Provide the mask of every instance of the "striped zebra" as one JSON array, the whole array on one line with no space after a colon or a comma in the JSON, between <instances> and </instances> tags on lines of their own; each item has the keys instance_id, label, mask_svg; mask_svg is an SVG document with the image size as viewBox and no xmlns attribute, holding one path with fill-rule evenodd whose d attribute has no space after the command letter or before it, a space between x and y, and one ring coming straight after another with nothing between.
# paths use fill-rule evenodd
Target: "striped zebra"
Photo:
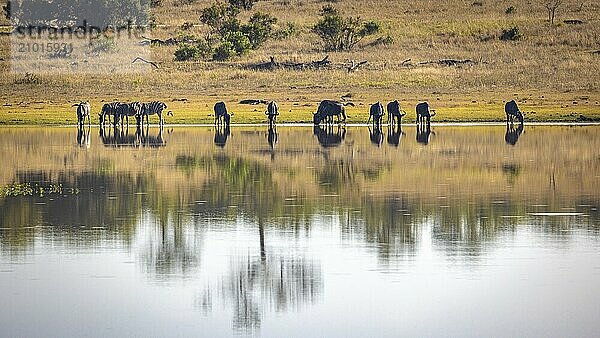
<instances>
[{"instance_id":1,"label":"striped zebra","mask_svg":"<svg viewBox=\"0 0 600 338\"><path fill-rule=\"evenodd\" d=\"M87 102L81 102L77 104L74 104L73 107L77 107L77 113L78 123L79 125L83 125L85 121L86 116L88 120L88 124L92 124L91 123L90 115L91 107L90 103L86 101Z\"/></svg>"},{"instance_id":2,"label":"striped zebra","mask_svg":"<svg viewBox=\"0 0 600 338\"><path fill-rule=\"evenodd\" d=\"M124 126L124 120L125 118L128 128L129 124L129 117L132 116L136 118L136 124L140 124L140 120L142 112L142 103L135 101L137 102L133 102L126 104L122 104L119 108L119 114L121 121L121 125Z\"/></svg>"},{"instance_id":3,"label":"striped zebra","mask_svg":"<svg viewBox=\"0 0 600 338\"><path fill-rule=\"evenodd\" d=\"M111 122L110 117L113 116L113 120L115 125L117 124L117 120L119 116L118 114L119 108L122 103L118 102L110 102L112 103L107 103L103 105L101 112L99 114L99 121L101 126L105 126L104 125L107 120L109 125Z\"/></svg>"},{"instance_id":4,"label":"striped zebra","mask_svg":"<svg viewBox=\"0 0 600 338\"><path fill-rule=\"evenodd\" d=\"M158 101L153 101L148 103L143 103L142 105L140 117L141 123L143 124L144 115L146 118L146 124L149 124L149 115L157 114L159 118L159 123L161 126L165 123L162 115L167 106L164 102ZM166 114L172 116L172 112L170 111Z\"/></svg>"}]
</instances>

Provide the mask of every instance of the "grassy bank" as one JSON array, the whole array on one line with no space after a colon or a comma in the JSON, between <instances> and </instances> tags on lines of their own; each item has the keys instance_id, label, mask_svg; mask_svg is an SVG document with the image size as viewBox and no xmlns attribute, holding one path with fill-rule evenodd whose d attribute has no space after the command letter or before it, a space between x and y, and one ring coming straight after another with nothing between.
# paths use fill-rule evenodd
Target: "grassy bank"
<instances>
[{"instance_id":1,"label":"grassy bank","mask_svg":"<svg viewBox=\"0 0 600 338\"><path fill-rule=\"evenodd\" d=\"M483 97L478 94L466 96L455 94L414 94L398 98L408 115L402 121L414 122L415 118L414 106L425 96L438 114L432 120L436 122L492 122L503 121L505 117L503 109L505 96L500 95ZM528 122L575 122L600 121L600 95L588 95L579 93L541 94L537 92L520 95L506 95L517 100ZM217 100L225 100L230 110L234 112L232 123L266 123L265 105L239 105L236 95L223 95L216 97L158 97L168 103L168 110L173 110L174 116L165 117L167 124L196 124L213 122L212 107ZM75 108L70 106L77 101L55 100L42 101L32 98L21 102L5 103L0 109L0 125L63 125L76 123ZM315 93L286 97L279 98L280 112L279 122L288 123L312 122L312 115L322 97ZM374 91L371 97L362 96L352 98L355 107L347 106L348 123L362 123L367 121L369 104L378 99L385 101L395 99L391 94L376 99ZM97 115L105 99L91 99L92 109L92 123L98 123ZM157 97L118 97L122 101L134 100L149 100ZM158 121L157 117L153 116L150 121Z\"/></svg>"},{"instance_id":2,"label":"grassy bank","mask_svg":"<svg viewBox=\"0 0 600 338\"><path fill-rule=\"evenodd\" d=\"M321 99L338 99L349 94L356 107L347 107L351 122L367 121L368 104L398 99L409 113L407 121L414 121L414 107L417 102L427 101L438 111L435 121L456 122L502 121L504 102L515 98L526 115L526 121L600 121L600 53L593 53L600 49L600 3L564 0L555 25L548 23L543 2L522 3L509 1L447 1L421 0L410 2L340 0L333 3L344 14L381 22L383 35L388 35L395 41L390 45L376 45L368 38L352 51L325 52L317 36L311 32L324 1L259 1L254 9L267 12L278 18L279 29L290 23L296 27L296 33L282 40L270 40L261 48L227 62L199 61L176 62L173 55L178 46L151 46L148 58L157 63L158 70L140 62L140 73L122 74L109 71L99 74L81 74L76 72L30 75L12 73L9 35L0 35L0 124L72 124L75 120L75 113L71 105L80 100L90 100L96 113L104 101L163 100L175 114L167 123L210 123L213 103L224 100L235 113L233 122L252 123L264 121L264 106L242 106L234 104L243 99L274 99L281 105L281 122L308 122ZM203 36L208 28L199 24L199 11L209 4L205 1L163 0L151 13L158 27L147 35L163 39L184 34ZM332 65L321 69L292 70L288 69L255 70L254 66L274 56L278 61L306 62L320 59L329 54ZM524 37L517 41L502 41L497 38L502 31L517 26ZM442 59L472 60L472 63L447 66L428 62ZM346 71L349 60L369 62L352 74ZM566 19L577 19L583 23L575 25L562 23ZM512 5L515 9L509 15L505 11ZM91 55L85 62L95 62Z\"/></svg>"}]
</instances>

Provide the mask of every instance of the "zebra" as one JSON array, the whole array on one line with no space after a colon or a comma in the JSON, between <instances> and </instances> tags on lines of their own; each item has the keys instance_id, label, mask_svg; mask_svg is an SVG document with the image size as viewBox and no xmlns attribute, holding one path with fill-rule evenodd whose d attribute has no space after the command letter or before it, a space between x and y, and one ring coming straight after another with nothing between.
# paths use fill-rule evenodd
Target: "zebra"
<instances>
[{"instance_id":1,"label":"zebra","mask_svg":"<svg viewBox=\"0 0 600 338\"><path fill-rule=\"evenodd\" d=\"M163 110L167 108L167 106L164 102L158 101L151 101L153 102L145 103L141 104L142 108L141 107L140 120L143 125L144 115L146 118L146 123L149 124L149 115L157 114L159 118L159 125L162 126L164 125L164 120L162 114L163 114ZM171 111L168 111L167 114L169 116L173 116Z\"/></svg>"},{"instance_id":2,"label":"zebra","mask_svg":"<svg viewBox=\"0 0 600 338\"><path fill-rule=\"evenodd\" d=\"M77 113L78 123L81 127L84 124L86 116L88 120L88 124L91 125L91 121L90 116L91 107L90 103L87 101L85 102L81 102L77 104L75 104L71 107L77 107Z\"/></svg>"},{"instance_id":3,"label":"zebra","mask_svg":"<svg viewBox=\"0 0 600 338\"><path fill-rule=\"evenodd\" d=\"M108 121L109 125L111 123L110 118L111 114L113 116L113 120L116 126L117 121L116 121L119 115L118 114L119 106L123 103L117 102L110 102L112 103L107 103L103 105L101 112L99 114L99 121L101 126L104 126L107 119L108 117Z\"/></svg>"},{"instance_id":4,"label":"zebra","mask_svg":"<svg viewBox=\"0 0 600 338\"><path fill-rule=\"evenodd\" d=\"M121 125L125 126L124 125L124 119L126 119L127 127L129 126L129 117L133 115L136 119L136 125L139 125L142 113L142 103L135 101L137 102L132 102L127 104L123 104L120 108L119 113L121 121Z\"/></svg>"}]
</instances>

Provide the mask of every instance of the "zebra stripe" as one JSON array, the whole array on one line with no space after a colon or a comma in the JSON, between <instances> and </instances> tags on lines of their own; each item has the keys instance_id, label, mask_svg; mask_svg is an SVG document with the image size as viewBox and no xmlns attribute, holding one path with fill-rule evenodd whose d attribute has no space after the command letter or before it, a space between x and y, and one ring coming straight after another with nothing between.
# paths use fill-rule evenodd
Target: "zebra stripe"
<instances>
[{"instance_id":1,"label":"zebra stripe","mask_svg":"<svg viewBox=\"0 0 600 338\"><path fill-rule=\"evenodd\" d=\"M142 118L142 124L144 115L146 118L146 123L149 123L149 115L154 115L154 114L158 115L160 124L161 126L164 122L162 115L163 111L163 110L167 108L167 106L164 102L158 101L153 101L151 102L142 104L141 114Z\"/></svg>"}]
</instances>

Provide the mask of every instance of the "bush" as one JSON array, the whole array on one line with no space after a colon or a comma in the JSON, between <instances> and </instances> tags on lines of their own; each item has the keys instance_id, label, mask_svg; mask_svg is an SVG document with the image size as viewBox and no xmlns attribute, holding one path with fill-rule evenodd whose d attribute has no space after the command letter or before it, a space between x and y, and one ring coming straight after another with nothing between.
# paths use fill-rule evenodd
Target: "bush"
<instances>
[{"instance_id":1,"label":"bush","mask_svg":"<svg viewBox=\"0 0 600 338\"><path fill-rule=\"evenodd\" d=\"M292 22L287 22L289 23L286 23L285 27L273 33L272 32L272 37L279 40L282 40L292 36L295 36L299 34L299 30L297 26L297 25Z\"/></svg>"},{"instance_id":2,"label":"bush","mask_svg":"<svg viewBox=\"0 0 600 338\"><path fill-rule=\"evenodd\" d=\"M228 0L228 2L219 2L209 7L204 8L201 13L200 21L210 27L212 33L204 39L209 46L216 46L212 55L213 60L226 60L232 57L242 55L246 53L251 49L256 49L269 39L273 37L273 32L277 19L269 14L257 12L252 15L247 23L243 23L237 18L242 10L248 10L252 8L256 0Z\"/></svg>"},{"instance_id":3,"label":"bush","mask_svg":"<svg viewBox=\"0 0 600 338\"><path fill-rule=\"evenodd\" d=\"M507 30L503 30L500 36L499 37L500 40L505 41L515 41L520 40L524 37L522 33L520 33L519 28L515 26Z\"/></svg>"},{"instance_id":4,"label":"bush","mask_svg":"<svg viewBox=\"0 0 600 338\"><path fill-rule=\"evenodd\" d=\"M320 37L324 43L325 49L334 51L351 50L365 37L376 34L380 31L380 25L374 21L368 21L364 22L359 18L348 17L346 18L342 17L336 9L330 5L326 5L321 10L320 14L323 18L313 27L312 31Z\"/></svg>"},{"instance_id":5,"label":"bush","mask_svg":"<svg viewBox=\"0 0 600 338\"><path fill-rule=\"evenodd\" d=\"M202 40L194 44L184 43L183 42L175 52L175 61L187 61L196 60L210 56L213 52L213 50L206 42Z\"/></svg>"},{"instance_id":6,"label":"bush","mask_svg":"<svg viewBox=\"0 0 600 338\"><path fill-rule=\"evenodd\" d=\"M507 8L506 7L505 14L514 14L516 12L516 8L513 6L511 6Z\"/></svg>"},{"instance_id":7,"label":"bush","mask_svg":"<svg viewBox=\"0 0 600 338\"><path fill-rule=\"evenodd\" d=\"M251 44L253 49L257 48L269 39L272 35L273 26L277 21L277 19L267 14L259 12L253 14L249 21L247 25L242 26L241 30L244 34L249 40Z\"/></svg>"}]
</instances>

